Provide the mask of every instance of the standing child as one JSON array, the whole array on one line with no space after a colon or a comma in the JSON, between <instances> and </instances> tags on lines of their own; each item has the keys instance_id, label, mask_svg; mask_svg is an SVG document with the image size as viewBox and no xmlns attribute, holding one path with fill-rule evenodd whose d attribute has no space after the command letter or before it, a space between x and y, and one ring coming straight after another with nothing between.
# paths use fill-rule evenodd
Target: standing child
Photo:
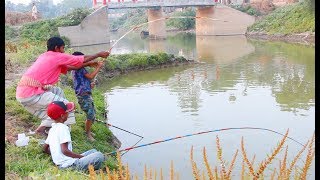
<instances>
[{"instance_id":1,"label":"standing child","mask_svg":"<svg viewBox=\"0 0 320 180\"><path fill-rule=\"evenodd\" d=\"M99 169L102 163L105 159L104 155L96 150L92 149L81 154L79 154L72 152L72 144L70 132L68 126L63 123L68 119L68 113L74 110L74 103L70 102L65 104L64 102L60 101L54 101L48 105L47 110L47 115L53 120L52 127L49 131L48 136L43 147L44 152L50 154L54 163L60 168L62 169L70 167L79 170L88 171L89 164L93 165L95 170Z\"/></svg>"},{"instance_id":2,"label":"standing child","mask_svg":"<svg viewBox=\"0 0 320 180\"><path fill-rule=\"evenodd\" d=\"M81 108L86 114L85 130L87 137L89 141L96 141L93 137L93 133L91 131L91 126L92 124L95 120L95 115L96 113L94 105L91 91L94 85L94 82L91 82L95 77L103 65L103 62L100 61L90 65L88 65L95 68L93 72L89 73L86 69L87 68L83 67L77 70L72 71L73 80L75 92L79 103ZM75 52L71 55L84 55L83 53L79 52Z\"/></svg>"}]
</instances>

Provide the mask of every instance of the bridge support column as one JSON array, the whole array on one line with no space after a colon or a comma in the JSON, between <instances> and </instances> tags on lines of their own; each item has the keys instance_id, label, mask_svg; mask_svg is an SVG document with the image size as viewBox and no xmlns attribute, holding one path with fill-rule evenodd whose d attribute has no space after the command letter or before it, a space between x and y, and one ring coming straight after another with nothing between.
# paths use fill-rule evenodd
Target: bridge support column
<instances>
[{"instance_id":1,"label":"bridge support column","mask_svg":"<svg viewBox=\"0 0 320 180\"><path fill-rule=\"evenodd\" d=\"M201 7L197 8L196 15L198 17L208 17L209 18L205 18L196 18L196 34L199 35L214 35L214 21L210 19L207 19L210 18L213 18L214 16L214 6L209 6L211 7Z\"/></svg>"},{"instance_id":2,"label":"bridge support column","mask_svg":"<svg viewBox=\"0 0 320 180\"><path fill-rule=\"evenodd\" d=\"M166 28L165 19L161 20L159 20L154 22L148 23L149 34L149 38L152 39L165 39L166 37ZM158 8L156 9L148 9L148 22L156 20L164 17L163 14L162 8Z\"/></svg>"}]
</instances>

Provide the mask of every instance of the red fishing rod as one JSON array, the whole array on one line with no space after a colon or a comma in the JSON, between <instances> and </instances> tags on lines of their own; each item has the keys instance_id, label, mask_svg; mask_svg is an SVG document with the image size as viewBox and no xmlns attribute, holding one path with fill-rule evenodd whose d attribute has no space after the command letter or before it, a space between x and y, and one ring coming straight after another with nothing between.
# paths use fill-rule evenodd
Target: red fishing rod
<instances>
[{"instance_id":1,"label":"red fishing rod","mask_svg":"<svg viewBox=\"0 0 320 180\"><path fill-rule=\"evenodd\" d=\"M285 136L285 135L276 131L265 128L251 127L240 127L238 128L226 128L213 130L198 132L199 133L188 134L183 136L179 136L162 140L155 141L150 143L144 144L137 146L132 146L128 148L122 149L117 151L113 151L105 154L106 155L116 154L118 152L126 151L128 152L130 150L147 146L160 143L169 141L178 139L192 136L197 135L209 133L214 132L224 131L231 130L240 130L245 129L262 130L272 132L280 135ZM287 136L288 139L290 139L299 144L302 146L304 146L303 144L290 137Z\"/></svg>"}]
</instances>

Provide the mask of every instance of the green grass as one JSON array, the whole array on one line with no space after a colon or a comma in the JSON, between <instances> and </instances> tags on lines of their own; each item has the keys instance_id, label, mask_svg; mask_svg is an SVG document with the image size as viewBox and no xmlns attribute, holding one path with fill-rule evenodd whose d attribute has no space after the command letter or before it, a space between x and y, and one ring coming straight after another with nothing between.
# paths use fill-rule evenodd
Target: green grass
<instances>
[{"instance_id":1,"label":"green grass","mask_svg":"<svg viewBox=\"0 0 320 180\"><path fill-rule=\"evenodd\" d=\"M261 20L252 25L248 30L256 32L264 32L268 34L289 34L300 33L309 31L310 32L315 32L315 16L314 11L310 10L310 9L306 4L302 3L297 3L279 8L274 11Z\"/></svg>"},{"instance_id":2,"label":"green grass","mask_svg":"<svg viewBox=\"0 0 320 180\"><path fill-rule=\"evenodd\" d=\"M143 68L156 65L160 65L176 61L180 62L187 61L184 57L175 57L174 55L161 52L159 53L154 54L138 53L128 54L114 55L110 55L107 60L105 64L106 71L111 70L125 70L133 68Z\"/></svg>"},{"instance_id":3,"label":"green grass","mask_svg":"<svg viewBox=\"0 0 320 180\"><path fill-rule=\"evenodd\" d=\"M35 138L31 138L28 146L24 147L17 147L11 144L6 144L5 152L6 160L6 173L12 174L16 174L21 177L32 176L39 176L44 177L48 175L48 173L53 173L52 169L55 168L50 156L43 153L42 148L38 143L41 137L35 136ZM84 133L84 123L86 118L84 113L80 108L73 90L71 87L63 87L67 99L76 103L76 124L72 125L71 135L73 142L73 151L77 153L81 153L87 150L94 148L104 153L110 152L116 150L109 144L111 141L111 132L104 124L96 122L92 127L92 131L96 134L95 138L96 142L89 142ZM5 108L6 112L30 124L36 125L40 125L40 120L27 112L15 98L15 86L14 86L6 90L5 102L6 100ZM97 90L93 90L93 96L97 111L97 119L103 119L104 113L104 96ZM86 175L76 172L71 172L67 170L59 170L60 177L69 177L70 173L72 176L84 178ZM116 161L113 156L103 163L103 167L107 166L111 169L116 169Z\"/></svg>"}]
</instances>

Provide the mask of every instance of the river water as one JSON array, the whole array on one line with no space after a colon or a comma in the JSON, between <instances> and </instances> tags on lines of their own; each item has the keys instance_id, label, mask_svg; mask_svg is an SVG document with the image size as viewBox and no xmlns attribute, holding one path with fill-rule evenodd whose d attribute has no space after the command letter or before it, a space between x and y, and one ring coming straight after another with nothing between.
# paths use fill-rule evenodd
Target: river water
<instances>
[{"instance_id":1,"label":"river water","mask_svg":"<svg viewBox=\"0 0 320 180\"><path fill-rule=\"evenodd\" d=\"M199 64L132 73L116 78L98 85L107 95L108 122L112 124L145 137L138 145L199 132L224 128L249 126L270 129L284 134L289 128L289 136L294 139L304 144L310 139L315 129L315 48L309 46L277 42L250 40L243 36L196 36L190 33L168 34L167 40L152 40L140 38L139 34L131 33L117 44L112 51L113 54L119 54L137 52L151 53L162 51L196 60ZM242 158L241 151L241 138L243 137L247 155L251 160L255 155L255 165L261 162L276 146L283 136L271 132L259 130L231 130L198 135L143 147L131 150L122 156L123 163L128 163L131 173L143 178L144 166L151 170L159 175L161 167L165 179L169 179L171 161L180 179L192 179L192 170L190 160L190 150L193 145L193 157L199 169L204 170L203 150L205 146L207 153L207 158L212 168L216 166L220 167L217 157L216 137L219 136L223 159L228 162L228 168L236 149L240 150L232 174L234 179L240 179ZM109 127L122 143L121 149L130 147L141 138ZM291 162L295 155L301 150L302 146L292 140L288 139L284 145L288 145L288 162ZM75 48L86 53L94 52L110 48L109 44ZM279 159L284 153L284 148L265 172L266 178L270 175L274 167L279 167ZM315 168L313 164L308 179L315 179ZM113 34L111 38L114 42L121 35ZM305 159L306 152L298 162L299 166Z\"/></svg>"}]
</instances>

